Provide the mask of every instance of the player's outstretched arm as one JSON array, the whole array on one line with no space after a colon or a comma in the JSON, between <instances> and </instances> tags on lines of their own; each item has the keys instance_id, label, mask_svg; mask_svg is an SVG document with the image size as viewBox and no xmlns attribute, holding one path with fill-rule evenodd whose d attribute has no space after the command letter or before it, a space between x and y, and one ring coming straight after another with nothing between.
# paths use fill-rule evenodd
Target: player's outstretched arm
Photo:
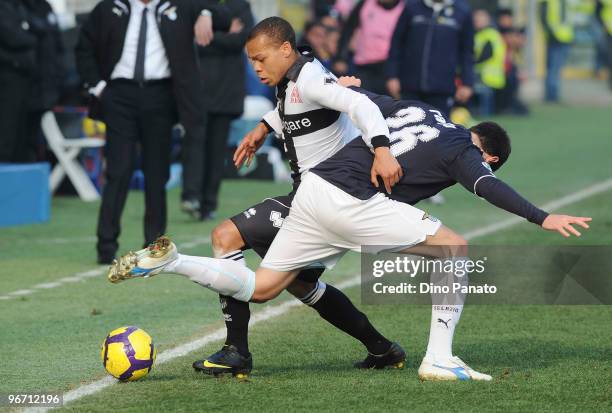
<instances>
[{"instance_id":1,"label":"player's outstretched arm","mask_svg":"<svg viewBox=\"0 0 612 413\"><path fill-rule=\"evenodd\" d=\"M541 225L543 229L551 231L556 231L563 235L566 238L571 236L570 233L580 238L581 234L573 225L577 225L587 229L589 228L588 222L592 222L592 218L588 217L578 217L566 215L552 214L545 219Z\"/></svg>"},{"instance_id":2,"label":"player's outstretched arm","mask_svg":"<svg viewBox=\"0 0 612 413\"><path fill-rule=\"evenodd\" d=\"M234 164L236 168L240 168L246 159L246 165L249 166L257 150L262 146L269 131L266 125L261 121L255 128L245 135L236 150L233 157Z\"/></svg>"},{"instance_id":3,"label":"player's outstretched arm","mask_svg":"<svg viewBox=\"0 0 612 413\"><path fill-rule=\"evenodd\" d=\"M543 229L551 231L557 231L565 237L570 237L570 233L576 236L582 235L579 231L575 229L573 225L578 225L586 229L590 228L588 224L593 218L588 217L578 217L566 215L553 214L549 214L538 208L520 195L509 186L500 180L491 175L489 175L478 181L478 183L475 187L477 194L484 198L491 203L514 214L522 217L533 223L540 225Z\"/></svg>"}]
</instances>

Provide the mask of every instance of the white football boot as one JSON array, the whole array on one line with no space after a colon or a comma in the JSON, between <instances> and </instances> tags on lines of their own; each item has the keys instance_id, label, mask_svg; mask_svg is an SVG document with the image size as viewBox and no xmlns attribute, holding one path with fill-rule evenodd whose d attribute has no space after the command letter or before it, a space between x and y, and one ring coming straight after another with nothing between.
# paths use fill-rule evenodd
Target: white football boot
<instances>
[{"instance_id":1,"label":"white football boot","mask_svg":"<svg viewBox=\"0 0 612 413\"><path fill-rule=\"evenodd\" d=\"M454 356L444 359L436 359L426 356L423 360L419 368L418 372L420 380L435 381L446 381L461 380L492 381L492 376L475 371L458 357Z\"/></svg>"},{"instance_id":2,"label":"white football boot","mask_svg":"<svg viewBox=\"0 0 612 413\"><path fill-rule=\"evenodd\" d=\"M135 252L131 251L113 262L110 268L107 276L109 281L113 283L118 283L124 280L135 278L147 278L160 273L171 263L175 261L178 257L178 251L174 243L167 236L161 236L146 248Z\"/></svg>"}]
</instances>

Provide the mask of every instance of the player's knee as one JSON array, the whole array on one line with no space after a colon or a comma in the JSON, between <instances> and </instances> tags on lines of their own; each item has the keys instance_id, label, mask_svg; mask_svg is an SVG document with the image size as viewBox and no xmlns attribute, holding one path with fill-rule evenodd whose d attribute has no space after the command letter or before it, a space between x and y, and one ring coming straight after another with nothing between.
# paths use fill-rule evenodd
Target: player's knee
<instances>
[{"instance_id":1,"label":"player's knee","mask_svg":"<svg viewBox=\"0 0 612 413\"><path fill-rule=\"evenodd\" d=\"M449 243L447 255L450 256L467 256L468 252L468 241L463 237L457 234L454 234Z\"/></svg>"},{"instance_id":2,"label":"player's knee","mask_svg":"<svg viewBox=\"0 0 612 413\"><path fill-rule=\"evenodd\" d=\"M260 288L256 289L252 296L250 301L254 303L264 303L277 297L281 293L273 288Z\"/></svg>"},{"instance_id":3,"label":"player's knee","mask_svg":"<svg viewBox=\"0 0 612 413\"><path fill-rule=\"evenodd\" d=\"M229 220L225 220L213 229L211 235L211 242L213 251L216 257L221 256L229 252L239 249L243 246L243 242L239 232L234 224Z\"/></svg>"},{"instance_id":4,"label":"player's knee","mask_svg":"<svg viewBox=\"0 0 612 413\"><path fill-rule=\"evenodd\" d=\"M316 283L303 281L298 279L296 279L287 287L287 291L295 297L301 299L310 293L316 287Z\"/></svg>"}]
</instances>

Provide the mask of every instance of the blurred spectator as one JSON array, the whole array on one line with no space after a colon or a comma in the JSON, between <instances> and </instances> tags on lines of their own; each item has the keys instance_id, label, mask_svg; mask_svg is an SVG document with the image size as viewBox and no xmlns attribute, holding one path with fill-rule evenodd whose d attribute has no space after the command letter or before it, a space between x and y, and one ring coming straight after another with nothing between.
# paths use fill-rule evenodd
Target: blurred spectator
<instances>
[{"instance_id":1,"label":"blurred spectator","mask_svg":"<svg viewBox=\"0 0 612 413\"><path fill-rule=\"evenodd\" d=\"M322 19L322 23L326 29L327 34L325 41L325 47L330 54L333 62L333 56L336 56L338 52L338 47L340 39L340 32L339 27L328 26L324 23L326 18Z\"/></svg>"},{"instance_id":2,"label":"blurred spectator","mask_svg":"<svg viewBox=\"0 0 612 413\"><path fill-rule=\"evenodd\" d=\"M495 91L495 105L496 113L500 113L518 115L525 115L529 113L528 107L520 100L520 84L527 77L522 74L520 69L523 64L522 60L523 56L522 52L526 43L526 39L524 29L514 27L513 13L509 10L505 11L501 10L498 19L498 26L506 45L505 68L506 84L503 89Z\"/></svg>"},{"instance_id":3,"label":"blurred spectator","mask_svg":"<svg viewBox=\"0 0 612 413\"><path fill-rule=\"evenodd\" d=\"M216 2L204 0L181 3L189 8L172 6L162 10L162 3L139 0L102 0L94 9L83 26L76 49L77 65L82 81L93 97L89 115L106 121L107 130L105 151L106 167L105 174L106 182L103 192L97 231L98 262L103 265L112 262L118 248L120 221L137 155L140 149L145 180L145 210L144 225L145 245L149 244L166 231L167 217L166 183L169 179L171 131L177 120L177 112L186 132L183 149L186 161L202 159L199 155L203 149L205 129L201 89L194 43L194 36L201 45L210 44L214 22L216 28L229 26L230 19L225 8L219 8ZM190 181L197 195L201 190L201 168L199 173L188 174Z\"/></svg>"},{"instance_id":4,"label":"blurred spectator","mask_svg":"<svg viewBox=\"0 0 612 413\"><path fill-rule=\"evenodd\" d=\"M387 88L390 94L397 98L421 100L437 108L448 118L455 99L461 103L467 102L472 95L474 78L473 68L474 34L471 10L466 0L407 0L394 32L386 70L387 76ZM461 77L462 85L455 89L455 79L458 71Z\"/></svg>"},{"instance_id":5,"label":"blurred spectator","mask_svg":"<svg viewBox=\"0 0 612 413\"><path fill-rule=\"evenodd\" d=\"M24 159L26 151L27 120L30 88L36 67L36 55L37 37L33 32L29 20L28 12L22 0L0 0L0 132L0 162L19 162Z\"/></svg>"},{"instance_id":6,"label":"blurred spectator","mask_svg":"<svg viewBox=\"0 0 612 413\"><path fill-rule=\"evenodd\" d=\"M329 33L334 31L336 29L327 29L318 19L317 21L307 22L305 25L300 43L311 48L316 59L320 61L326 68L331 69L333 53L332 52L338 47L329 38Z\"/></svg>"},{"instance_id":7,"label":"blurred spectator","mask_svg":"<svg viewBox=\"0 0 612 413\"><path fill-rule=\"evenodd\" d=\"M23 161L34 162L38 160L39 139L41 135L41 119L44 112L52 109L58 102L64 74L63 59L64 49L57 17L47 0L23 0L29 12L31 30L37 37L36 59L37 63L33 78L30 96L28 123L28 132L25 136L26 141L26 149Z\"/></svg>"},{"instance_id":8,"label":"blurred spectator","mask_svg":"<svg viewBox=\"0 0 612 413\"><path fill-rule=\"evenodd\" d=\"M349 45L357 29L355 42L358 46L353 56L353 61L355 65L355 75L361 79L363 87L378 94L386 94L385 75L385 66L388 56L394 29L404 8L404 2L400 0L361 0L354 8L344 26L340 39L337 56L333 68L337 74L348 74L350 54Z\"/></svg>"},{"instance_id":9,"label":"blurred spectator","mask_svg":"<svg viewBox=\"0 0 612 413\"><path fill-rule=\"evenodd\" d=\"M491 18L488 12L482 8L474 11L474 27L476 32L474 37L475 55L475 70L477 82L476 81L475 90L478 103L478 114L481 116L489 116L494 113L494 91L498 91L505 87L506 83L505 69L506 47L504 40L498 30L492 26Z\"/></svg>"},{"instance_id":10,"label":"blurred spectator","mask_svg":"<svg viewBox=\"0 0 612 413\"><path fill-rule=\"evenodd\" d=\"M600 21L606 32L607 42L607 52L608 74L608 78L610 90L612 90L612 0L597 0L596 15Z\"/></svg>"},{"instance_id":11,"label":"blurred spectator","mask_svg":"<svg viewBox=\"0 0 612 413\"><path fill-rule=\"evenodd\" d=\"M232 120L240 116L243 112L246 84L246 70L243 51L248 33L252 27L254 19L248 2L244 0L227 0L223 3L232 11L232 22L229 32L215 32L212 43L205 47L199 47L200 68L207 119L206 141L203 154L204 175L200 209L196 218L203 219L210 219L214 218L224 165L227 142Z\"/></svg>"},{"instance_id":12,"label":"blurred spectator","mask_svg":"<svg viewBox=\"0 0 612 413\"><path fill-rule=\"evenodd\" d=\"M500 32L507 30L514 29L514 18L512 10L507 8L500 8L497 13L497 27Z\"/></svg>"},{"instance_id":13,"label":"blurred spectator","mask_svg":"<svg viewBox=\"0 0 612 413\"><path fill-rule=\"evenodd\" d=\"M570 22L569 15L569 0L540 0L540 17L546 36L547 57L546 68L545 91L545 102L555 102L560 101L560 75L568 54L570 46L574 39L574 30Z\"/></svg>"}]
</instances>

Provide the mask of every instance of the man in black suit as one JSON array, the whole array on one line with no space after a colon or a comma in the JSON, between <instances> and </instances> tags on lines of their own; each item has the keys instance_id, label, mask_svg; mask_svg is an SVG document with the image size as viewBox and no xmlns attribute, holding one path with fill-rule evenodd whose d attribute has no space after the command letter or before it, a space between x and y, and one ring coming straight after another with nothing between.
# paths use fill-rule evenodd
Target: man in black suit
<instances>
[{"instance_id":1,"label":"man in black suit","mask_svg":"<svg viewBox=\"0 0 612 413\"><path fill-rule=\"evenodd\" d=\"M194 45L194 37L199 45L208 45L213 38L213 29L227 29L230 23L229 12L213 0L101 0L83 25L76 49L77 68L84 84L92 96L90 115L107 123L106 162L106 180L98 222L97 237L98 263L110 263L117 252L120 222L139 145L141 150L143 171L145 176L145 211L144 224L145 246L166 231L167 215L165 185L169 176L171 130L178 118L186 130L183 150L187 154L192 152L190 146L205 134L201 88Z\"/></svg>"},{"instance_id":2,"label":"man in black suit","mask_svg":"<svg viewBox=\"0 0 612 413\"><path fill-rule=\"evenodd\" d=\"M207 128L205 145L202 152L203 178L199 210L193 215L203 220L214 219L223 171L228 137L232 120L240 116L243 112L244 100L246 92L246 59L243 51L248 34L253 25L253 17L249 3L245 0L222 0L232 14L232 22L229 32L216 32L210 46L198 48L200 60L201 77L204 90L205 108L207 115Z\"/></svg>"},{"instance_id":3,"label":"man in black suit","mask_svg":"<svg viewBox=\"0 0 612 413\"><path fill-rule=\"evenodd\" d=\"M37 39L31 28L28 11L21 0L0 0L0 143L0 162L21 162L25 151L25 137L27 130L28 100L33 76L36 66L36 53Z\"/></svg>"}]
</instances>

